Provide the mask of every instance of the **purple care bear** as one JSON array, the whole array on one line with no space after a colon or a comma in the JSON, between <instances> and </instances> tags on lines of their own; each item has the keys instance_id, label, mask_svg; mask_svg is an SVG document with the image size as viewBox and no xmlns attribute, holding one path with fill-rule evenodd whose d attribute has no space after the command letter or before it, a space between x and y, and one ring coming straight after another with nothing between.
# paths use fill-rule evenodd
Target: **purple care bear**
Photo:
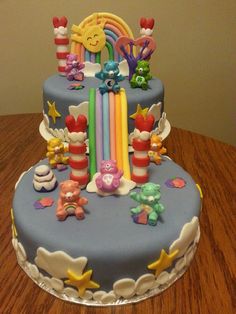
<instances>
[{"instance_id":1,"label":"purple care bear","mask_svg":"<svg viewBox=\"0 0 236 314\"><path fill-rule=\"evenodd\" d=\"M84 73L80 71L85 67L85 65L79 62L76 54L68 54L66 57L66 62L65 71L67 79L70 81L74 80L81 81L84 79Z\"/></svg>"},{"instance_id":2,"label":"purple care bear","mask_svg":"<svg viewBox=\"0 0 236 314\"><path fill-rule=\"evenodd\" d=\"M102 162L101 160L100 172L99 176L96 178L95 182L98 189L104 192L108 192L109 193L114 191L118 188L120 184L120 180L123 174L123 171L119 170L118 170L116 161L112 160L103 160Z\"/></svg>"}]
</instances>

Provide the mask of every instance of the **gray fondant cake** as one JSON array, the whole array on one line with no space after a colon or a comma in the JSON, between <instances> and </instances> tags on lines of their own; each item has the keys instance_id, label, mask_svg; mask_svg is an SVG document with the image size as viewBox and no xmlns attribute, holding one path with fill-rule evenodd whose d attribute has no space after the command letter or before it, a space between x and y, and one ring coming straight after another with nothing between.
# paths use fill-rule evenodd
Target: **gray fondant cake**
<instances>
[{"instance_id":1,"label":"gray fondant cake","mask_svg":"<svg viewBox=\"0 0 236 314\"><path fill-rule=\"evenodd\" d=\"M23 174L17 182L12 211L12 242L20 265L34 282L47 291L61 299L88 305L114 305L140 301L166 289L185 272L195 253L200 234L198 217L201 209L201 192L188 173L164 155L167 151L162 145L161 131L164 126L166 116L163 112L164 90L161 81L150 74L149 60L156 47L152 34L154 19L140 18L141 36L136 39L127 24L120 18L110 13L100 12L87 17L78 25L72 25L71 48L67 32L67 17L54 17L53 21L59 73L48 78L43 85L43 110L46 129L55 137L47 143L47 160L43 160ZM101 53L104 48L108 50L109 60L101 66ZM65 148L62 141L70 142ZM131 145L133 153L129 152Z\"/></svg>"},{"instance_id":2,"label":"gray fondant cake","mask_svg":"<svg viewBox=\"0 0 236 314\"><path fill-rule=\"evenodd\" d=\"M125 300L129 302L153 289L167 284L177 278L179 273L186 269L189 262L187 255L192 256L199 237L198 217L201 209L201 201L199 191L191 177L179 166L166 157L160 166L152 164L150 168L150 181L160 184L161 200L166 209L160 216L156 226L135 224L131 217L130 210L136 203L128 196L116 196L102 197L96 194L91 194L83 190L80 195L88 198L89 202L85 207L86 219L79 221L73 216L68 217L64 223L55 219L56 202L52 207L41 209L34 209L34 203L40 195L32 189L32 179L35 167L26 172L17 185L13 205L15 226L19 243L14 245L24 251L25 257L20 263L34 274L33 270L37 273L36 280L38 284L43 283L50 288L55 280L61 289L55 284L56 289L51 288L54 292L59 293L59 297L74 300L77 291L65 284L68 268L80 275L91 269L93 273L93 280L101 286L95 290L90 289L80 298L77 294L75 301L84 303L89 294L90 304L97 304L109 303L116 304ZM174 252L179 252L173 259L169 267L162 270L155 277L155 272L148 269L148 265L159 259L162 249L170 255ZM167 183L173 177L182 178L185 183L184 188L171 188ZM41 193L41 197L50 197L56 201L59 195L59 188L51 192ZM61 172L57 171L56 175L59 182L65 181L68 176L68 170ZM47 164L47 160L43 160L38 165Z\"/></svg>"}]
</instances>

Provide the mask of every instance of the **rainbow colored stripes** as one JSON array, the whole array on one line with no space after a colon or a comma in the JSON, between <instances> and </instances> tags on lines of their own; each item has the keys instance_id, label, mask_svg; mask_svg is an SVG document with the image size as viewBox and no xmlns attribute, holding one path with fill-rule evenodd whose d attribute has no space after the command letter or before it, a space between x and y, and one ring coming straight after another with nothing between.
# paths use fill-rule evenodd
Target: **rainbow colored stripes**
<instances>
[{"instance_id":1,"label":"rainbow colored stripes","mask_svg":"<svg viewBox=\"0 0 236 314\"><path fill-rule=\"evenodd\" d=\"M124 176L126 179L130 179L130 170L128 148L128 115L127 100L125 90L122 88L119 93L115 94L111 92L101 95L98 89L91 88L89 94L89 147L90 169L91 180L95 173L99 171L101 161L111 159L117 161L118 168L124 171Z\"/></svg>"},{"instance_id":2,"label":"rainbow colored stripes","mask_svg":"<svg viewBox=\"0 0 236 314\"><path fill-rule=\"evenodd\" d=\"M105 21L105 25L103 29L106 37L106 47L108 51L109 60L120 62L122 59L121 55L116 51L115 47L115 43L120 36L126 36L133 39L133 34L129 26L125 23L123 19L113 14L109 13L104 13L100 12L102 13L97 13L98 18L97 23L101 22L103 18ZM93 53L84 48L83 44L72 41L71 48L71 53L74 53L78 55L78 59L82 62L88 61L94 63L101 63L101 52ZM83 28L90 24L94 16L93 14L83 20L78 26L79 27Z\"/></svg>"}]
</instances>

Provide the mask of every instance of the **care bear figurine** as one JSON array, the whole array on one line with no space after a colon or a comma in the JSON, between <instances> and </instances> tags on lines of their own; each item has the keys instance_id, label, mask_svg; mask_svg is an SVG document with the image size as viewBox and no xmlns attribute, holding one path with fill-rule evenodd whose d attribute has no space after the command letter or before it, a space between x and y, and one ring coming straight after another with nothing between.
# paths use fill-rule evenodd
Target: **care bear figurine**
<instances>
[{"instance_id":1,"label":"care bear figurine","mask_svg":"<svg viewBox=\"0 0 236 314\"><path fill-rule=\"evenodd\" d=\"M66 57L66 62L65 71L67 79L70 81L74 80L81 81L84 79L84 73L80 71L85 67L85 65L80 63L77 58L77 55L75 54L68 54Z\"/></svg>"},{"instance_id":2,"label":"care bear figurine","mask_svg":"<svg viewBox=\"0 0 236 314\"><path fill-rule=\"evenodd\" d=\"M108 192L109 193L114 191L118 188L120 184L120 180L123 174L123 171L119 170L118 170L116 161L112 160L103 160L102 162L101 160L100 172L99 176L96 178L95 182L98 189L104 192Z\"/></svg>"},{"instance_id":3,"label":"care bear figurine","mask_svg":"<svg viewBox=\"0 0 236 314\"><path fill-rule=\"evenodd\" d=\"M167 152L167 149L162 145L162 141L160 137L156 134L154 134L151 136L150 145L150 149L148 152L148 156L149 156L151 161L155 162L157 165L161 164L162 159L161 156Z\"/></svg>"},{"instance_id":4,"label":"care bear figurine","mask_svg":"<svg viewBox=\"0 0 236 314\"><path fill-rule=\"evenodd\" d=\"M88 202L87 198L81 197L80 196L80 192L79 183L75 181L71 180L67 180L60 183L60 193L57 205L56 214L57 218L62 221L66 219L67 216L71 215L75 215L78 220L80 220L84 219L85 215L84 214L84 210L82 206L87 204Z\"/></svg>"},{"instance_id":5,"label":"care bear figurine","mask_svg":"<svg viewBox=\"0 0 236 314\"><path fill-rule=\"evenodd\" d=\"M132 77L130 81L130 84L132 88L142 88L143 90L147 90L148 88L148 81L152 79L152 77L149 72L150 72L149 64L148 61L144 60L139 60L137 63L137 68L136 66L135 72Z\"/></svg>"},{"instance_id":6,"label":"care bear figurine","mask_svg":"<svg viewBox=\"0 0 236 314\"><path fill-rule=\"evenodd\" d=\"M131 192L129 196L140 204L136 207L131 209L132 217L133 215L134 222L139 223L140 223L137 218L143 211L147 216L147 221L149 225L155 226L157 223L158 216L164 211L164 206L160 203L159 202L161 196L160 191L160 185L149 182L141 186L141 190L140 193L135 192Z\"/></svg>"},{"instance_id":7,"label":"care bear figurine","mask_svg":"<svg viewBox=\"0 0 236 314\"><path fill-rule=\"evenodd\" d=\"M119 92L120 90L119 82L125 79L125 77L120 74L119 73L118 62L112 61L108 61L104 63L104 69L94 75L96 77L104 82L99 86L100 93L103 94L109 91L113 91L115 93Z\"/></svg>"},{"instance_id":8,"label":"care bear figurine","mask_svg":"<svg viewBox=\"0 0 236 314\"><path fill-rule=\"evenodd\" d=\"M49 163L51 167L51 168L55 168L60 164L65 164L65 166L68 162L68 158L70 157L63 156L65 155L63 154L69 150L65 147L64 146L61 140L57 138L53 138L49 140L47 144L47 152L46 157L47 155Z\"/></svg>"}]
</instances>

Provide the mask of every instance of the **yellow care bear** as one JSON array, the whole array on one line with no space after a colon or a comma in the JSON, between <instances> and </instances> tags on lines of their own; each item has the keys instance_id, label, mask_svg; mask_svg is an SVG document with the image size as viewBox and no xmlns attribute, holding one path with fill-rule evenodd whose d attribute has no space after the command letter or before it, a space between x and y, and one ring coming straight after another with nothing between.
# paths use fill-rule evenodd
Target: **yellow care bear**
<instances>
[{"instance_id":1,"label":"yellow care bear","mask_svg":"<svg viewBox=\"0 0 236 314\"><path fill-rule=\"evenodd\" d=\"M67 164L68 162L69 157L64 156L64 152L65 154L68 150L63 144L61 140L57 138L52 138L54 139L49 140L47 144L47 153L46 155L50 164L51 168L56 168L58 164Z\"/></svg>"}]
</instances>

